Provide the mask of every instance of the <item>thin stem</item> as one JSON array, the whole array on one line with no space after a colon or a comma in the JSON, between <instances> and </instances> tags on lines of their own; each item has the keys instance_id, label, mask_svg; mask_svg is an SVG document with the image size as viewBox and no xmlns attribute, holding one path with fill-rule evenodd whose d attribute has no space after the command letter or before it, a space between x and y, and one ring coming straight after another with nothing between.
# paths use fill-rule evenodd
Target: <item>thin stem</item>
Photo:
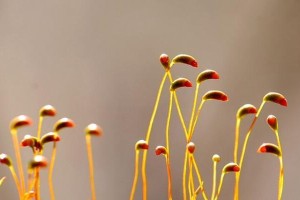
<instances>
[{"instance_id":1,"label":"thin stem","mask_svg":"<svg viewBox=\"0 0 300 200\"><path fill-rule=\"evenodd\" d=\"M34 186L35 190L34 189L35 193L35 196L36 200L40 200L40 181L39 172L39 168L36 168L35 171L36 173L35 178L35 182Z\"/></svg>"},{"instance_id":2,"label":"thin stem","mask_svg":"<svg viewBox=\"0 0 300 200\"><path fill-rule=\"evenodd\" d=\"M15 183L18 191L19 197L20 200L22 199L22 194L23 194L21 190L19 181L18 179L14 168L12 164L9 168L9 169L11 173Z\"/></svg>"},{"instance_id":3,"label":"thin stem","mask_svg":"<svg viewBox=\"0 0 300 200\"><path fill-rule=\"evenodd\" d=\"M191 131L193 123L193 122L195 115L196 108L198 96L199 88L200 84L197 84L195 90L194 100L192 109L192 113L190 118L189 127L189 133L188 142L190 142L191 138Z\"/></svg>"},{"instance_id":4,"label":"thin stem","mask_svg":"<svg viewBox=\"0 0 300 200\"><path fill-rule=\"evenodd\" d=\"M168 179L168 199L171 200L172 200L172 178L171 174L170 161L169 155L167 153L166 158L166 164Z\"/></svg>"},{"instance_id":5,"label":"thin stem","mask_svg":"<svg viewBox=\"0 0 300 200\"><path fill-rule=\"evenodd\" d=\"M204 199L207 200L208 200L208 198L205 191L203 184L202 177L201 179L201 174L198 166L195 160L194 156L192 156L193 162L193 164L195 171L196 172L199 184L199 186L196 190L195 192L195 196L197 196L200 191L201 191L202 194Z\"/></svg>"},{"instance_id":6,"label":"thin stem","mask_svg":"<svg viewBox=\"0 0 300 200\"><path fill-rule=\"evenodd\" d=\"M223 182L225 174L226 173L222 172L220 180L217 194L215 196L214 200L217 200L220 194Z\"/></svg>"},{"instance_id":7,"label":"thin stem","mask_svg":"<svg viewBox=\"0 0 300 200\"><path fill-rule=\"evenodd\" d=\"M195 128L200 114L200 112L205 101L203 100L201 100L201 102L198 108L195 120L194 120L192 128L189 132L190 132L188 141L190 141L194 133Z\"/></svg>"},{"instance_id":8,"label":"thin stem","mask_svg":"<svg viewBox=\"0 0 300 200\"><path fill-rule=\"evenodd\" d=\"M137 183L139 170L138 168L139 164L139 150L136 150L135 161L135 170L134 179L131 192L130 196L130 200L134 200L134 197Z\"/></svg>"},{"instance_id":9,"label":"thin stem","mask_svg":"<svg viewBox=\"0 0 300 200\"><path fill-rule=\"evenodd\" d=\"M153 124L156 114L162 91L163 87L164 84L167 76L167 74L166 72L161 82L158 92L152 115L150 121L147 132L146 137L146 142L149 143L149 141ZM147 155L147 151L146 149L143 153L142 166L142 173L143 191L143 200L147 200L147 178L146 173Z\"/></svg>"},{"instance_id":10,"label":"thin stem","mask_svg":"<svg viewBox=\"0 0 300 200\"><path fill-rule=\"evenodd\" d=\"M245 138L241 154L239 162L240 171L236 173L236 182L234 194L234 200L238 200L239 198L239 187L240 175L242 168L244 158L248 141L251 133L253 129L259 115L265 103L265 101L263 101L260 106L249 128Z\"/></svg>"},{"instance_id":11,"label":"thin stem","mask_svg":"<svg viewBox=\"0 0 300 200\"><path fill-rule=\"evenodd\" d=\"M187 192L186 187L186 178L187 164L188 154L188 150L186 149L184 162L183 175L183 184L182 182L183 190L183 200L186 200L187 198L186 190Z\"/></svg>"},{"instance_id":12,"label":"thin stem","mask_svg":"<svg viewBox=\"0 0 300 200\"><path fill-rule=\"evenodd\" d=\"M52 181L53 176L54 162L55 164L56 154L56 147L57 145L55 141L53 144L52 154L49 168L48 181L50 194L51 200L55 200L55 194L53 184L53 179Z\"/></svg>"},{"instance_id":13,"label":"thin stem","mask_svg":"<svg viewBox=\"0 0 300 200\"><path fill-rule=\"evenodd\" d=\"M235 138L234 155L234 162L237 163L238 163L238 152L239 136L240 124L241 120L242 119L238 118L236 120ZM234 198L236 200L238 200L239 181L239 172L237 172L236 174L235 172L235 177Z\"/></svg>"},{"instance_id":14,"label":"thin stem","mask_svg":"<svg viewBox=\"0 0 300 200\"><path fill-rule=\"evenodd\" d=\"M19 145L19 143L17 133L17 129L12 129L11 132L12 135L14 148L15 154L17 161L17 166L20 179L20 185L21 193L24 194L25 192L25 181L23 168L21 156Z\"/></svg>"},{"instance_id":15,"label":"thin stem","mask_svg":"<svg viewBox=\"0 0 300 200\"><path fill-rule=\"evenodd\" d=\"M188 180L189 184L189 189L190 199L193 200L195 196L194 195L194 191L195 191L194 187L193 172L192 174L193 170L193 167L192 160L190 152L188 156L189 158L189 182Z\"/></svg>"},{"instance_id":16,"label":"thin stem","mask_svg":"<svg viewBox=\"0 0 300 200\"><path fill-rule=\"evenodd\" d=\"M90 183L92 198L92 200L96 200L96 193L94 179L94 171L93 160L92 149L91 136L87 134L86 137L86 143L88 158L89 165L90 179Z\"/></svg>"},{"instance_id":17,"label":"thin stem","mask_svg":"<svg viewBox=\"0 0 300 200\"><path fill-rule=\"evenodd\" d=\"M279 180L278 195L278 200L281 200L282 196L283 187L284 183L284 172L283 163L282 156L279 157L280 165L280 171Z\"/></svg>"},{"instance_id":18,"label":"thin stem","mask_svg":"<svg viewBox=\"0 0 300 200\"><path fill-rule=\"evenodd\" d=\"M216 194L216 178L217 174L216 176L217 172L216 174L217 170L217 162L215 161L213 161L213 180L212 184L213 182L212 187L212 189L211 200L214 200L214 198Z\"/></svg>"},{"instance_id":19,"label":"thin stem","mask_svg":"<svg viewBox=\"0 0 300 200\"><path fill-rule=\"evenodd\" d=\"M40 115L39 120L37 132L37 138L40 139L41 135L42 128L43 118L45 117L41 116Z\"/></svg>"},{"instance_id":20,"label":"thin stem","mask_svg":"<svg viewBox=\"0 0 300 200\"><path fill-rule=\"evenodd\" d=\"M170 150L169 137L170 123L172 111L173 100L173 96L174 92L171 91L170 94L169 108L168 113L166 125L166 150L167 148L166 162L168 177L168 196L169 200L172 200L172 185L171 181L172 181L171 177L170 162Z\"/></svg>"},{"instance_id":21,"label":"thin stem","mask_svg":"<svg viewBox=\"0 0 300 200\"><path fill-rule=\"evenodd\" d=\"M172 92L174 93L174 98L175 102L179 117L181 123L184 130L185 136L187 141L188 139L188 131L186 127L186 124L184 120L180 106L176 92L177 91ZM173 80L172 76L170 72L168 72L168 76L171 83L173 82Z\"/></svg>"}]
</instances>

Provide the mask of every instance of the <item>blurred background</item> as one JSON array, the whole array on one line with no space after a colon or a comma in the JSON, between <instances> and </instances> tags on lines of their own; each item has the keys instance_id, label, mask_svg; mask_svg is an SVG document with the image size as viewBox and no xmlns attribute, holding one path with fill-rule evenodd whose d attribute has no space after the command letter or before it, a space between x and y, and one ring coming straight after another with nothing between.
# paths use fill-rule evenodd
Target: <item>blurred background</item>
<instances>
[{"instance_id":1,"label":"blurred background","mask_svg":"<svg viewBox=\"0 0 300 200\"><path fill-rule=\"evenodd\" d=\"M299 89L300 41L300 0L260 0L246 1L230 0L226 1L208 0L174 1L143 1L81 0L63 1L59 0L45 1L30 0L24 1L0 1L0 152L7 153L15 160L9 126L11 119L19 114L26 114L34 120L33 126L20 129L19 140L26 134L36 134L39 108L49 103L57 109L57 117L44 119L43 134L51 131L54 122L62 117L68 117L76 121L76 128L63 130L61 134L62 140L58 145L58 153L54 173L56 199L90 199L88 164L83 130L91 122L97 123L104 129L104 135L100 138L93 138L95 178L98 199L117 200L129 199L134 171L134 145L139 139L144 139L153 108L158 88L164 72L159 62L160 54L165 53L172 57L182 53L190 54L198 60L200 67L196 69L180 65L172 68L173 78L185 77L194 82L198 74L205 69L215 69L222 78L217 81L208 81L204 83L199 95L211 89L223 90L231 98L228 103L209 101L204 105L193 141L196 145L196 159L202 172L207 191L211 192L212 168L211 156L216 153L220 155L222 160L218 167L219 173L227 162L232 161L236 110L247 102L259 106L264 95L270 91L280 92L287 98L289 104L287 108L270 103L265 105L250 139L241 176L241 200L277 200L279 162L275 156L257 154L256 150L264 142L276 142L275 136L264 120L270 113L278 117L285 169L285 186L282 199L294 200L299 196L299 137L298 128L300 108L297 104L300 97ZM162 96L150 141L148 166L149 186L149 200L160 199L167 199L167 179L164 158L153 155L156 145L166 145L164 137L169 95L167 82ZM171 123L171 159L173 179L173 200L182 200L182 170L185 145L183 131L175 108ZM8 177L0 189L1 200L17 199L17 191L9 171L5 166L0 166L0 176ZM194 89L182 89L177 93L187 122L191 111ZM233 174L229 174L225 178L220 200L232 199L234 182ZM50 199L47 183L47 170L42 171L42 200ZM242 120L241 135L241 143L252 120L252 115ZM25 170L28 162L32 157L31 149L23 149L22 153ZM136 198L141 200L141 179L139 179ZM51 145L46 147L45 156L50 157Z\"/></svg>"}]
</instances>

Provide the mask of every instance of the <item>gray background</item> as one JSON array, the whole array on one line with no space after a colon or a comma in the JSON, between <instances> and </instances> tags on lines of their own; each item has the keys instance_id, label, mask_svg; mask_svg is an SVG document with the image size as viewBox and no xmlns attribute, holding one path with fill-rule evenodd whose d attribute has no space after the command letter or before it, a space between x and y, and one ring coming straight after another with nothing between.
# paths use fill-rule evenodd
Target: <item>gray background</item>
<instances>
[{"instance_id":1,"label":"gray background","mask_svg":"<svg viewBox=\"0 0 300 200\"><path fill-rule=\"evenodd\" d=\"M275 138L264 119L270 114L276 115L279 121L280 132L283 148L286 175L283 199L293 200L299 198L299 135L298 131L299 101L300 27L300 0L258 0L246 1L230 0L226 1L208 0L174 1L163 0L127 1L59 0L43 1L39 0L11 1L0 0L0 126L1 130L0 151L9 154L15 160L8 126L12 117L22 114L30 115L35 121L33 127L20 130L19 137L36 132L39 107L51 103L58 111L58 117L45 119L44 133L51 131L52 125L58 118L66 116L72 118L78 127L62 132L62 142L58 144L58 154L54 177L56 196L58 200L67 199L81 200L90 198L86 152L83 130L88 123L95 122L102 126L105 132L102 138L93 138L97 195L100 199L117 200L128 199L133 178L134 146L137 140L144 139L159 84L164 72L158 60L160 53L166 53L173 57L181 52L192 55L199 60L201 68L195 69L183 66L176 66L172 71L175 77L183 76L194 80L201 70L210 68L219 72L222 79L205 83L201 90L201 94L210 89L221 89L229 95L230 101L226 103L208 102L204 107L194 140L197 146L196 158L200 165L209 194L211 190L212 155L217 152L222 158L219 169L232 159L235 119L236 110L245 103L251 103L259 107L262 97L269 91L276 91L285 95L289 101L288 109L272 104L266 105L250 139L241 179L241 200L273 200L277 198L278 161L274 156L257 154L256 149L263 142L275 142ZM154 126L148 164L149 186L149 199L167 199L167 180L163 158L154 156L153 150L156 145L163 145L166 114L168 103L168 92L166 88L159 109L158 116ZM171 156L175 200L182 199L181 184L184 144L184 138L178 117L174 111L171 130ZM2 166L0 170L0 176L7 176L5 183L0 189L1 199L17 199L16 190L8 169ZM193 89L186 89L178 92L187 119L190 114ZM225 177L221 199L232 199L233 187L233 175ZM42 200L49 199L45 170L42 174ZM242 124L241 136L245 134L252 117L246 117ZM24 167L31 156L30 149L23 149ZM141 180L135 198L141 199ZM50 153L50 145L44 154L49 157Z\"/></svg>"}]
</instances>

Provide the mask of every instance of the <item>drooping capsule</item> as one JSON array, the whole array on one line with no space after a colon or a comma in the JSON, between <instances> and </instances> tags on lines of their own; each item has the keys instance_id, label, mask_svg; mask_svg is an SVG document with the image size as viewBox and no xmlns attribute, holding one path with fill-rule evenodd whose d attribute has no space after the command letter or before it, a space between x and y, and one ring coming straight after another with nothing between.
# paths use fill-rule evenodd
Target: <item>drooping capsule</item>
<instances>
[{"instance_id":1,"label":"drooping capsule","mask_svg":"<svg viewBox=\"0 0 300 200\"><path fill-rule=\"evenodd\" d=\"M166 155L167 153L167 149L163 146L157 146L155 150L155 154L158 155L162 155L160 154Z\"/></svg>"},{"instance_id":2,"label":"drooping capsule","mask_svg":"<svg viewBox=\"0 0 300 200\"><path fill-rule=\"evenodd\" d=\"M238 109L236 116L236 117L241 119L243 117L246 115L251 114L256 114L257 112L257 111L256 107L250 104L246 104L242 106Z\"/></svg>"},{"instance_id":3,"label":"drooping capsule","mask_svg":"<svg viewBox=\"0 0 300 200\"><path fill-rule=\"evenodd\" d=\"M13 130L19 128L23 126L27 126L32 124L32 122L31 118L27 117L29 116L24 115L20 115L16 117L11 121L10 125L10 129Z\"/></svg>"},{"instance_id":4,"label":"drooping capsule","mask_svg":"<svg viewBox=\"0 0 300 200\"><path fill-rule=\"evenodd\" d=\"M278 130L278 125L277 118L273 115L269 115L267 118L267 123L269 124L270 128L274 130L274 131Z\"/></svg>"},{"instance_id":5,"label":"drooping capsule","mask_svg":"<svg viewBox=\"0 0 300 200\"><path fill-rule=\"evenodd\" d=\"M205 100L213 100L228 101L228 97L224 92L216 90L213 90L209 91L203 95L202 99Z\"/></svg>"},{"instance_id":6,"label":"drooping capsule","mask_svg":"<svg viewBox=\"0 0 300 200\"><path fill-rule=\"evenodd\" d=\"M192 84L188 79L184 78L179 78L175 80L174 80L171 85L170 88L171 91L175 91L177 89L181 87L192 87Z\"/></svg>"},{"instance_id":7,"label":"drooping capsule","mask_svg":"<svg viewBox=\"0 0 300 200\"><path fill-rule=\"evenodd\" d=\"M75 123L73 122L74 121L68 118L62 118L60 119L55 123L53 128L55 132L57 132L64 128L70 128L75 126Z\"/></svg>"},{"instance_id":8,"label":"drooping capsule","mask_svg":"<svg viewBox=\"0 0 300 200\"><path fill-rule=\"evenodd\" d=\"M137 141L137 142L135 146L135 149L138 150L147 150L149 147L148 143L144 140L141 140Z\"/></svg>"},{"instance_id":9,"label":"drooping capsule","mask_svg":"<svg viewBox=\"0 0 300 200\"><path fill-rule=\"evenodd\" d=\"M215 79L219 79L219 75L216 71L208 69L203 71L198 75L197 79L197 83L199 84L204 81L206 80Z\"/></svg>"},{"instance_id":10,"label":"drooping capsule","mask_svg":"<svg viewBox=\"0 0 300 200\"><path fill-rule=\"evenodd\" d=\"M54 142L59 142L61 139L59 135L57 133L53 132L50 132L46 134L41 137L41 145L44 145L45 143Z\"/></svg>"},{"instance_id":11,"label":"drooping capsule","mask_svg":"<svg viewBox=\"0 0 300 200\"><path fill-rule=\"evenodd\" d=\"M266 94L263 99L264 101L268 101L276 103L283 106L287 106L287 101L285 97L281 94L276 92L270 92Z\"/></svg>"},{"instance_id":12,"label":"drooping capsule","mask_svg":"<svg viewBox=\"0 0 300 200\"><path fill-rule=\"evenodd\" d=\"M281 152L278 146L274 144L270 143L264 143L258 148L257 152L260 153L271 153L279 157L281 156Z\"/></svg>"},{"instance_id":13,"label":"drooping capsule","mask_svg":"<svg viewBox=\"0 0 300 200\"><path fill-rule=\"evenodd\" d=\"M8 166L9 168L12 164L12 162L10 157L6 154L2 153L1 155L0 153L0 163Z\"/></svg>"},{"instance_id":14,"label":"drooping capsule","mask_svg":"<svg viewBox=\"0 0 300 200\"><path fill-rule=\"evenodd\" d=\"M162 64L165 69L165 70L169 70L170 69L170 65L169 56L166 54L161 54L160 59L161 64Z\"/></svg>"},{"instance_id":15,"label":"drooping capsule","mask_svg":"<svg viewBox=\"0 0 300 200\"><path fill-rule=\"evenodd\" d=\"M240 171L240 167L235 163L233 162L231 162L227 164L223 167L223 173L234 172L239 172Z\"/></svg>"},{"instance_id":16,"label":"drooping capsule","mask_svg":"<svg viewBox=\"0 0 300 200\"><path fill-rule=\"evenodd\" d=\"M33 159L31 160L30 161L28 165L29 170L30 169L33 169L39 167L37 168L42 168L47 167L48 163L46 158L44 156L40 155L35 155Z\"/></svg>"},{"instance_id":17,"label":"drooping capsule","mask_svg":"<svg viewBox=\"0 0 300 200\"><path fill-rule=\"evenodd\" d=\"M198 63L197 63L196 59L189 55L184 54L180 54L176 56L172 59L172 63L180 63L187 64L193 67L198 67Z\"/></svg>"},{"instance_id":18,"label":"drooping capsule","mask_svg":"<svg viewBox=\"0 0 300 200\"><path fill-rule=\"evenodd\" d=\"M51 105L47 105L43 106L40 110L39 115L44 117L45 116L55 116L56 114L56 109Z\"/></svg>"}]
</instances>

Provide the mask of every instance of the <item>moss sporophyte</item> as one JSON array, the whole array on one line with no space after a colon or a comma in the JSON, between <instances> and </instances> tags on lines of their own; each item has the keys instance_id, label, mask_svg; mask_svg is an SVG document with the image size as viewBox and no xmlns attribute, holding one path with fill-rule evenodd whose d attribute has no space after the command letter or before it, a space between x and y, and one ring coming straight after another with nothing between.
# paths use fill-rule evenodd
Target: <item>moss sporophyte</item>
<instances>
[{"instance_id":1,"label":"moss sporophyte","mask_svg":"<svg viewBox=\"0 0 300 200\"><path fill-rule=\"evenodd\" d=\"M36 136L29 135L25 135L21 142L19 142L18 135L18 129L22 127L32 125L32 120L28 116L22 115L15 117L10 124L10 131L12 136L16 160L17 162L16 166L18 174L15 171L15 166L10 157L5 153L0 154L0 164L6 165L9 169L16 186L20 200L38 200L43 199L40 195L40 169L44 168L48 168L48 184L51 200L55 200L55 195L53 181L53 172L55 163L57 144L61 140L59 134L64 128L71 128L75 126L75 123L70 118L61 118L53 125L53 131L45 134L41 136L43 121L45 117L56 117L56 109L50 105L46 105L41 108L39 112L39 117L38 128ZM94 184L93 159L92 155L91 136L94 135L99 136L102 134L102 130L97 124L90 124L85 128L87 152L90 172L90 178L91 196L92 200L96 200L96 194ZM29 147L32 149L33 155L32 159L28 162L27 173L28 176L27 183L25 178L22 163L22 157L20 151L20 147ZM53 144L50 162L48 162L43 153L47 143L51 143ZM6 177L0 178L0 186L3 184Z\"/></svg>"},{"instance_id":2,"label":"moss sporophyte","mask_svg":"<svg viewBox=\"0 0 300 200\"><path fill-rule=\"evenodd\" d=\"M177 91L185 88L190 89L194 84L186 78L173 79L171 71L172 67L179 64L188 66L197 69L198 63L196 59L190 55L182 54L178 55L171 59L165 54L160 55L160 62L164 70L164 74L161 82L159 88L147 131L144 139L138 140L135 145L135 164L133 182L129 198L130 200L134 200L140 173L141 170L142 199L147 200L148 196L147 165L147 159L148 151L155 153L158 156L163 156L165 161L168 187L166 192L169 200L173 200L171 160L172 155L170 151L170 128L172 120L173 108L175 103L176 113L179 118L186 144L182 169L182 197L174 197L174 199L192 200L200 199L209 200L217 200L222 197L222 187L225 176L230 173L234 173L235 177L235 183L233 187L233 200L239 200L239 192L240 178L248 142L253 129L265 104L269 102L283 106L287 106L287 100L283 95L275 92L269 92L264 96L258 110L253 104L245 104L238 109L236 115L236 121L234 137L234 144L232 161L227 162L223 167L222 171L218 173L217 166L221 161L221 157L217 154L212 155L212 182L211 191L207 191L206 182L203 178L200 169L202 163L197 162L198 154L196 150L196 144L193 140L199 117L205 103L210 100L214 100L222 102L227 102L229 98L227 94L218 90L206 91L199 100L199 90L201 85L206 81L219 79L219 75L215 70L207 69L199 73L195 80L195 87L194 94L189 121L187 124L182 113L182 108L177 95ZM56 110L52 105L47 105L40 108L38 127L36 136L29 135L25 135L21 142L19 142L18 133L18 129L32 124L32 119L25 115L21 115L14 118L10 124L10 130L13 142L13 146L15 154L16 163L5 153L0 154L0 164L7 167L11 173L11 177L15 183L18 194L20 200L38 200L43 199L40 194L40 169L47 168L42 171L48 171L48 185L50 193L50 199L55 200L55 188L53 184L53 173L55 162L57 146L61 139L59 134L63 129L75 127L75 123L70 118L61 118L54 124L52 132L41 135L43 121L45 117L56 117ZM276 138L276 144L270 143L263 143L257 150L258 153L269 153L275 155L279 160L278 200L282 198L284 182L283 154L279 136L278 119L273 115L269 115L266 120L267 123L273 131ZM164 86L169 87L169 103L165 128L165 144L150 149L151 136L152 130L158 109ZM91 193L90 199L96 200L96 188L94 182L94 169L91 137L102 135L102 130L97 124L89 124L84 131L85 133ZM27 173L28 179L25 179L22 163L22 158L20 150L21 147L30 147L33 153L32 159L28 161ZM246 115L254 115L253 119L247 131L242 145L239 144L240 130L241 122ZM43 155L44 150L48 143L52 143L52 151L49 163ZM4 184L6 177L0 176L0 186Z\"/></svg>"},{"instance_id":3,"label":"moss sporophyte","mask_svg":"<svg viewBox=\"0 0 300 200\"><path fill-rule=\"evenodd\" d=\"M147 200L148 196L147 173L147 156L149 149L151 152L150 143L151 133L158 109L164 86L169 87L169 105L167 113L167 118L165 130L165 145L158 146L153 150L156 155L163 155L165 158L168 186L167 192L169 200L173 200L172 191L172 185L170 141L170 127L174 101L180 122L182 126L186 144L185 156L182 168L182 200L188 200L205 199L218 200L221 195L223 182L225 175L231 172L235 174L234 194L233 195L234 200L239 200L239 189L241 172L249 138L265 103L270 102L283 106L287 106L287 100L283 95L275 92L269 92L263 97L262 102L258 109L254 106L250 104L246 104L240 107L236 114L236 120L233 156L233 162L229 162L224 166L219 179L217 179L217 165L221 160L220 156L216 154L212 156L213 167L212 182L212 191L209 193L206 188L205 181L200 171L200 163L196 162L195 144L192 140L195 133L195 129L204 103L210 100L216 100L225 102L229 100L228 96L224 92L216 90L211 90L205 93L199 101L198 98L200 85L208 80L219 79L219 75L216 71L209 69L200 72L196 79L196 85L194 93L194 99L192 105L192 109L188 124L186 123L182 113L181 105L177 97L177 90L184 87L192 87L192 82L185 78L179 78L174 80L171 73L171 68L177 64L184 64L197 69L198 63L196 59L189 55L183 54L178 55L171 59L165 54L160 55L160 62L165 71L161 82L159 88L147 131L144 139L138 141L135 148L136 154L134 179L129 200L134 200L139 174L139 152L143 150L141 169L142 187L142 199ZM268 124L275 133L277 144L268 143L264 143L256 150L260 153L270 153L276 155L279 159L280 168L278 186L278 200L282 198L283 185L284 181L284 173L282 155L282 148L280 142L278 130L278 123L275 116L271 115L266 119ZM247 115L254 115L253 119L244 139L242 146L239 143L240 127L242 119ZM180 197L175 198L180 200Z\"/></svg>"}]
</instances>

